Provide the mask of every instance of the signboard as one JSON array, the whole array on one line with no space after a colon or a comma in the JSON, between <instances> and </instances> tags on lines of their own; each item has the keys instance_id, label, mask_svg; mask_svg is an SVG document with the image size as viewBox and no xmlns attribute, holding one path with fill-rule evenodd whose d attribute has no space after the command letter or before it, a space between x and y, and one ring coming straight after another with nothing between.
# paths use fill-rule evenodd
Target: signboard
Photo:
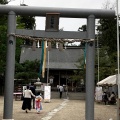
<instances>
[{"instance_id":1,"label":"signboard","mask_svg":"<svg viewBox=\"0 0 120 120\"><path fill-rule=\"evenodd\" d=\"M51 96L51 86L45 86L44 89L44 102L50 102Z\"/></svg>"},{"instance_id":2,"label":"signboard","mask_svg":"<svg viewBox=\"0 0 120 120\"><path fill-rule=\"evenodd\" d=\"M95 94L95 100L98 101L102 101L102 96L103 94L102 87L96 87Z\"/></svg>"},{"instance_id":3,"label":"signboard","mask_svg":"<svg viewBox=\"0 0 120 120\"><path fill-rule=\"evenodd\" d=\"M46 16L46 26L45 31L59 31L59 15L61 14L57 13L47 13Z\"/></svg>"},{"instance_id":4,"label":"signboard","mask_svg":"<svg viewBox=\"0 0 120 120\"><path fill-rule=\"evenodd\" d=\"M23 86L23 93L27 88L27 86Z\"/></svg>"}]
</instances>

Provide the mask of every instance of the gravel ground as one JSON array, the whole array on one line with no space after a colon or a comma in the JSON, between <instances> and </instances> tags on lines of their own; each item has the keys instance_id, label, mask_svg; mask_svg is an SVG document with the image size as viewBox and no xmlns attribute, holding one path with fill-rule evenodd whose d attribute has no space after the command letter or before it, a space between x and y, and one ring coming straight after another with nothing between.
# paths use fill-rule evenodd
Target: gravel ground
<instances>
[{"instance_id":1,"label":"gravel ground","mask_svg":"<svg viewBox=\"0 0 120 120\"><path fill-rule=\"evenodd\" d=\"M43 110L39 113L41 114L37 114L35 109L32 109L27 113L21 109L22 101L14 101L13 114L13 119L16 120L85 120L85 101L83 100L76 100L58 99L51 99L51 102L49 103L42 103L43 107ZM117 106L115 105L106 105L98 103L95 103L95 107L94 112L95 110L94 116L95 114L94 120L110 120L108 119L112 118L112 120L117 120ZM4 119L3 118L3 97L0 97L0 120Z\"/></svg>"}]
</instances>

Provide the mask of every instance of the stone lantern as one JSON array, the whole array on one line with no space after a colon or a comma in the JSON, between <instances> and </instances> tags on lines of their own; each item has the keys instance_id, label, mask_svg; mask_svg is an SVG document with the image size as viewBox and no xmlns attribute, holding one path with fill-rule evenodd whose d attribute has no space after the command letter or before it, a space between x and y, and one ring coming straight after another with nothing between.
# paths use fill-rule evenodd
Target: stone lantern
<instances>
[{"instance_id":1,"label":"stone lantern","mask_svg":"<svg viewBox=\"0 0 120 120\"><path fill-rule=\"evenodd\" d=\"M42 84L44 83L40 82L40 78L39 78L36 80L38 81L33 84L36 86L35 92L36 90L36 93L40 92L40 93L44 91L42 90L41 85L44 85Z\"/></svg>"}]
</instances>

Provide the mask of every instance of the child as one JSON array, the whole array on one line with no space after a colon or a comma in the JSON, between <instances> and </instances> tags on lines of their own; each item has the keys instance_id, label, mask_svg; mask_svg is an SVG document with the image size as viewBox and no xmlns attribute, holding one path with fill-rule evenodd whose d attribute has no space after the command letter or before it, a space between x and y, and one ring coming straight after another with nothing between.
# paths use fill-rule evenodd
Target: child
<instances>
[{"instance_id":1,"label":"child","mask_svg":"<svg viewBox=\"0 0 120 120\"><path fill-rule=\"evenodd\" d=\"M40 110L42 110L42 104L41 103L43 98L41 96L40 92L39 92L35 99L35 107L38 114L40 113Z\"/></svg>"}]
</instances>

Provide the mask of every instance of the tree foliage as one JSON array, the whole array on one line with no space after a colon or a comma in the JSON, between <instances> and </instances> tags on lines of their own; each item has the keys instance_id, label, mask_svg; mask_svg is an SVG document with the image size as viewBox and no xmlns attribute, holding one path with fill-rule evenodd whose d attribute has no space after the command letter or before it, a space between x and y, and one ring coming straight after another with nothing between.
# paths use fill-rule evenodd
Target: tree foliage
<instances>
[{"instance_id":1,"label":"tree foliage","mask_svg":"<svg viewBox=\"0 0 120 120\"><path fill-rule=\"evenodd\" d=\"M97 30L99 31L99 41L102 46L108 46L109 47L107 51L109 56L110 55L111 55L112 52L116 52L117 50L117 46L116 48L117 44L116 40L117 38L117 30L116 32L117 24L116 26L117 21L116 23L116 18L113 18L109 19L100 19L98 23L99 24L101 25L99 26L98 26Z\"/></svg>"},{"instance_id":2,"label":"tree foliage","mask_svg":"<svg viewBox=\"0 0 120 120\"><path fill-rule=\"evenodd\" d=\"M35 79L39 76L38 75L39 70L40 62L39 60L32 61L26 60L25 62L20 64L21 63L16 63L16 69L15 67L16 71L15 78L18 79L25 79L26 80L31 79Z\"/></svg>"},{"instance_id":3,"label":"tree foliage","mask_svg":"<svg viewBox=\"0 0 120 120\"><path fill-rule=\"evenodd\" d=\"M101 56L100 59L100 80L101 80L110 75L115 74L115 70L117 67L117 31L116 27L117 29L117 25L116 16L115 18L107 19L100 19L98 23L100 24L100 27L99 25L97 29L98 31L98 37L99 43L101 47L100 50L99 48L100 52L100 56L102 54L101 52L105 52L107 54L103 55L108 57L108 60L104 59L102 60ZM104 47L104 51L103 50Z\"/></svg>"},{"instance_id":4,"label":"tree foliage","mask_svg":"<svg viewBox=\"0 0 120 120\"><path fill-rule=\"evenodd\" d=\"M17 19L17 27L23 29L23 28L26 29L34 29L35 27L35 18L32 16L18 16Z\"/></svg>"},{"instance_id":5,"label":"tree foliage","mask_svg":"<svg viewBox=\"0 0 120 120\"><path fill-rule=\"evenodd\" d=\"M25 61L23 64L19 63L20 58L21 48L20 46L23 45L32 45L32 43L28 40L23 41L23 40L17 38L17 45L16 43L17 48L16 53L17 51L16 58L16 63L15 74L15 78L20 79L25 79L27 80L33 78L37 78L38 74L38 68L36 67L40 66L38 64L39 62L35 60L36 61ZM33 16L27 16L21 15L23 16L17 16L17 28L20 29L35 29L35 17ZM38 66L35 65L37 64ZM25 4L24 6L26 6Z\"/></svg>"},{"instance_id":6,"label":"tree foliage","mask_svg":"<svg viewBox=\"0 0 120 120\"><path fill-rule=\"evenodd\" d=\"M97 39L99 44L97 47L97 42L95 43L96 48L95 52L96 50L95 65L95 83L97 83L98 77L98 66L99 68L99 80L101 80L109 76L110 75L111 75L115 74L115 70L117 67L117 31L116 27L117 29L117 25L116 16L115 18L105 19L100 19L98 22L97 31L98 35L97 33L96 38ZM79 69L74 72L74 76L73 78L74 80L78 79L78 81L82 78L79 76L83 76L83 72ZM86 25L81 26L83 27L79 27L78 31L86 31ZM99 67L98 64L98 48L99 50ZM82 47L85 47L85 43L81 43ZM84 59L83 57L82 60L79 61L81 65L81 64ZM82 66L76 66L79 68L82 68ZM84 79L85 81L85 76ZM85 75L85 72L84 73Z\"/></svg>"},{"instance_id":7,"label":"tree foliage","mask_svg":"<svg viewBox=\"0 0 120 120\"><path fill-rule=\"evenodd\" d=\"M5 15L0 15L0 77L5 75L5 72L6 58L7 42L7 16ZM17 22L16 27L20 29L34 29L35 27L35 20L34 16L17 16ZM25 42L22 39L18 38L16 38L16 52L15 50L16 56L15 54L16 61L16 66L17 64L16 68L17 67L22 65L19 63L21 51L21 44L22 46ZM11 0L10 1L4 0L0 0L0 4L8 4ZM15 72L16 73L19 71ZM24 72L26 71L21 71ZM3 76L2 78L4 78ZM30 74L31 76L31 73Z\"/></svg>"},{"instance_id":8,"label":"tree foliage","mask_svg":"<svg viewBox=\"0 0 120 120\"><path fill-rule=\"evenodd\" d=\"M8 1L6 0L0 0L0 4L8 4Z\"/></svg>"},{"instance_id":9,"label":"tree foliage","mask_svg":"<svg viewBox=\"0 0 120 120\"><path fill-rule=\"evenodd\" d=\"M6 56L6 48L7 34L7 16L5 15L0 15L0 76L4 74L5 70L5 66ZM6 4L7 3L6 0L0 0L0 4Z\"/></svg>"}]
</instances>

